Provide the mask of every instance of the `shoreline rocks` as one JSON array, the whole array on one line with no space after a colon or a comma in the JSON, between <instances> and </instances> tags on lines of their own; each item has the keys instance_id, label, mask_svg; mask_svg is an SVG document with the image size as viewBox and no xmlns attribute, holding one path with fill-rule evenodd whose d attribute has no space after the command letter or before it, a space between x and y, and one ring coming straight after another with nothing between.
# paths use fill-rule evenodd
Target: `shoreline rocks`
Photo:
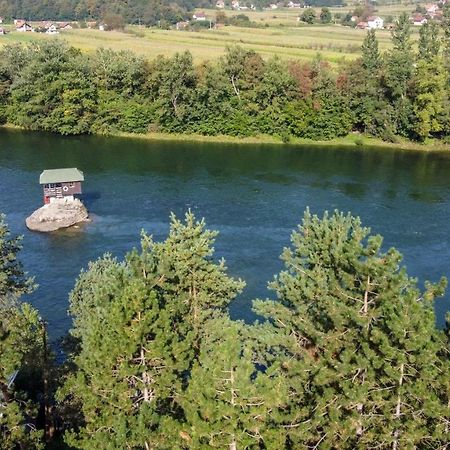
<instances>
[{"instance_id":1,"label":"shoreline rocks","mask_svg":"<svg viewBox=\"0 0 450 450\"><path fill-rule=\"evenodd\" d=\"M30 216L26 218L26 225L31 231L50 232L55 231L61 228L65 228L70 227L78 223L88 221L89 217L87 209L79 199L56 199L50 203L45 205L33 212Z\"/></svg>"}]
</instances>

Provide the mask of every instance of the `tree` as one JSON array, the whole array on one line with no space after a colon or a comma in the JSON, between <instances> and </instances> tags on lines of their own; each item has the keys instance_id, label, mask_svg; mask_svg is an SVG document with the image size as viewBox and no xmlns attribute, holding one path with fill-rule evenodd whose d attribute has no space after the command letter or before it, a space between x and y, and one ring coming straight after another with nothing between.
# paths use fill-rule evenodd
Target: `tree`
<instances>
[{"instance_id":1,"label":"tree","mask_svg":"<svg viewBox=\"0 0 450 450\"><path fill-rule=\"evenodd\" d=\"M418 44L419 50L419 59L425 60L429 62L434 58L438 56L440 48L439 35L438 37L439 30L438 25L434 22L428 22L420 27L419 34L419 40Z\"/></svg>"},{"instance_id":2,"label":"tree","mask_svg":"<svg viewBox=\"0 0 450 450\"><path fill-rule=\"evenodd\" d=\"M320 16L320 22L324 24L327 24L331 22L332 20L332 16L330 10L327 8L325 7L321 9Z\"/></svg>"},{"instance_id":3,"label":"tree","mask_svg":"<svg viewBox=\"0 0 450 450\"><path fill-rule=\"evenodd\" d=\"M411 84L414 70L414 56L412 50L410 22L407 14L402 14L399 18L392 32L393 49L386 55L384 66L384 72L382 81L386 91L386 97L396 112L395 117L394 131L399 134L409 136L411 132L413 117L413 113L410 95Z\"/></svg>"},{"instance_id":4,"label":"tree","mask_svg":"<svg viewBox=\"0 0 450 450\"><path fill-rule=\"evenodd\" d=\"M71 312L74 317L74 327L70 333L80 341L80 351L72 358L77 370L68 379L59 395L60 399L78 404L82 412L81 426L67 435L67 443L78 448L169 448L181 439L179 422L183 420L182 397L188 383L188 375L202 349L205 322L213 318L225 318L227 305L243 287L243 283L227 276L224 262L215 263L212 259L213 252L212 245L216 233L205 230L204 221L198 222L190 212L183 223L173 216L168 238L165 242L156 243L147 235L143 234L141 251L133 250L122 263L107 256L90 265L89 270L81 275L71 296Z\"/></svg>"},{"instance_id":5,"label":"tree","mask_svg":"<svg viewBox=\"0 0 450 450\"><path fill-rule=\"evenodd\" d=\"M448 83L450 86L450 5L447 1L443 8L443 15L441 25L443 32L442 44L443 50L443 54L444 64L446 68L447 72L448 79Z\"/></svg>"},{"instance_id":6,"label":"tree","mask_svg":"<svg viewBox=\"0 0 450 450\"><path fill-rule=\"evenodd\" d=\"M377 77L377 72L380 68L381 64L381 60L379 51L378 46L378 42L376 36L376 31L372 29L368 31L361 48L362 52L362 64L363 68L367 70L367 75L373 79Z\"/></svg>"},{"instance_id":7,"label":"tree","mask_svg":"<svg viewBox=\"0 0 450 450\"><path fill-rule=\"evenodd\" d=\"M255 335L256 330L239 322L215 319L208 322L205 327L205 341L198 359L191 372L189 387L186 392L183 405L186 412L186 422L180 434L186 442L186 448L205 448L232 449L283 448L285 443L285 431L277 427L275 409L285 405L287 396L281 378L274 375L276 371L272 369L264 372L256 364L261 362L258 358L256 346L258 340Z\"/></svg>"},{"instance_id":8,"label":"tree","mask_svg":"<svg viewBox=\"0 0 450 450\"><path fill-rule=\"evenodd\" d=\"M301 14L300 19L301 21L309 24L313 24L316 20L316 16L313 8L308 8L304 10L305 11Z\"/></svg>"},{"instance_id":9,"label":"tree","mask_svg":"<svg viewBox=\"0 0 450 450\"><path fill-rule=\"evenodd\" d=\"M414 101L414 112L417 118L415 122L414 129L421 140L428 138L432 134L442 131L446 126L445 121L448 120L448 111L445 115L449 99L446 84L446 76L445 69L440 58L436 57L430 60L426 59L418 61L415 79L415 83L416 93Z\"/></svg>"},{"instance_id":10,"label":"tree","mask_svg":"<svg viewBox=\"0 0 450 450\"><path fill-rule=\"evenodd\" d=\"M38 409L38 404L35 398L31 398L30 387L36 384L36 378L39 379L38 370L42 354L44 337L40 324L40 318L37 312L28 304L20 302L19 297L34 290L33 280L27 277L17 256L21 248L20 238L11 238L10 233L2 215L0 215L0 449L7 450L18 448L36 449L41 448L42 432L36 429L36 420Z\"/></svg>"},{"instance_id":11,"label":"tree","mask_svg":"<svg viewBox=\"0 0 450 450\"><path fill-rule=\"evenodd\" d=\"M66 134L80 134L89 132L96 106L96 92L90 79L89 68L79 51L60 42L44 42L30 44L29 51L30 58L24 66L11 89L11 99L7 112L9 121L20 126L34 130L38 129Z\"/></svg>"},{"instance_id":12,"label":"tree","mask_svg":"<svg viewBox=\"0 0 450 450\"><path fill-rule=\"evenodd\" d=\"M196 76L193 65L192 55L186 50L183 54L177 52L173 58L166 58L162 57L157 60L151 70L150 85L154 97L158 102L159 107L160 123L166 131L182 131L189 116L189 107L193 101L193 95L196 82Z\"/></svg>"},{"instance_id":13,"label":"tree","mask_svg":"<svg viewBox=\"0 0 450 450\"><path fill-rule=\"evenodd\" d=\"M285 427L293 447L340 448L442 448L447 439L445 425L448 420L448 393L442 379L447 363L440 357L444 339L443 333L435 328L433 298L442 294L445 280L438 285L426 284L425 292L419 292L416 280L409 277L404 268L400 268L401 256L395 248L382 253L382 237L371 235L369 229L362 227L359 219L337 212L331 215L325 213L322 219L306 211L302 224L292 235L292 246L281 254L286 267L269 286L277 293L278 301L259 301L255 303L255 311L269 319L273 326L275 338L274 351L282 355L280 364L288 385L290 402L283 412L285 416L280 425Z\"/></svg>"}]
</instances>

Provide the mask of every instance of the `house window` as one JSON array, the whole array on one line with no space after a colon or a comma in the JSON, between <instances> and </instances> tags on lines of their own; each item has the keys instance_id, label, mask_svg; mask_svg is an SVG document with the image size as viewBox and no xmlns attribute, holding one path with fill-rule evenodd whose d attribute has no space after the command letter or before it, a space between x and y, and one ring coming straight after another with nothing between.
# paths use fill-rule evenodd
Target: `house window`
<instances>
[{"instance_id":1,"label":"house window","mask_svg":"<svg viewBox=\"0 0 450 450\"><path fill-rule=\"evenodd\" d=\"M68 184L69 188L74 188L75 187L75 183L73 182L71 182Z\"/></svg>"}]
</instances>

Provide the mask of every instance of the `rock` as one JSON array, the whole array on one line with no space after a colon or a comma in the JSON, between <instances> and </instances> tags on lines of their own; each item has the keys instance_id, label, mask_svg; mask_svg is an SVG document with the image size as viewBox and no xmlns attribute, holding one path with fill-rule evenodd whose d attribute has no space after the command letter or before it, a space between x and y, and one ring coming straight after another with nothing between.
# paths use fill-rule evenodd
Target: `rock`
<instances>
[{"instance_id":1,"label":"rock","mask_svg":"<svg viewBox=\"0 0 450 450\"><path fill-rule=\"evenodd\" d=\"M31 214L26 220L26 225L29 229L34 231L49 232L62 228L66 228L78 223L88 221L88 211L79 199L70 200L62 198L63 199L56 199L50 203L43 206Z\"/></svg>"}]
</instances>

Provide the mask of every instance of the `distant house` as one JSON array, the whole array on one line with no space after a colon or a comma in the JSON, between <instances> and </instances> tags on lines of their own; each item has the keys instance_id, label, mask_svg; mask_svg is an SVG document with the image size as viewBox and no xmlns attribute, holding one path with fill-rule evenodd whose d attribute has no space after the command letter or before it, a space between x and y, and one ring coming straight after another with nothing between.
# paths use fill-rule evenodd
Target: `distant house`
<instances>
[{"instance_id":1,"label":"distant house","mask_svg":"<svg viewBox=\"0 0 450 450\"><path fill-rule=\"evenodd\" d=\"M25 21L18 21L16 25L16 31L21 32L33 32L34 30L32 26Z\"/></svg>"},{"instance_id":2,"label":"distant house","mask_svg":"<svg viewBox=\"0 0 450 450\"><path fill-rule=\"evenodd\" d=\"M105 31L107 28L107 24L103 24L103 23L99 25L98 29L101 31Z\"/></svg>"},{"instance_id":3,"label":"distant house","mask_svg":"<svg viewBox=\"0 0 450 450\"><path fill-rule=\"evenodd\" d=\"M427 18L422 16L423 15L417 15L413 17L412 20L414 26L421 26L427 23Z\"/></svg>"},{"instance_id":4,"label":"distant house","mask_svg":"<svg viewBox=\"0 0 450 450\"><path fill-rule=\"evenodd\" d=\"M69 30L73 29L73 27L70 23L66 22L58 22L57 25L58 26L60 30Z\"/></svg>"},{"instance_id":5,"label":"distant house","mask_svg":"<svg viewBox=\"0 0 450 450\"><path fill-rule=\"evenodd\" d=\"M4 19L2 18L4 17L0 17L0 24L2 24Z\"/></svg>"},{"instance_id":6,"label":"distant house","mask_svg":"<svg viewBox=\"0 0 450 450\"><path fill-rule=\"evenodd\" d=\"M276 4L270 4L269 7L269 9L276 10L274 9L278 9L278 5Z\"/></svg>"},{"instance_id":7,"label":"distant house","mask_svg":"<svg viewBox=\"0 0 450 450\"><path fill-rule=\"evenodd\" d=\"M59 34L59 32L57 26L54 24L52 24L47 28L45 33L48 34L52 35Z\"/></svg>"},{"instance_id":8,"label":"distant house","mask_svg":"<svg viewBox=\"0 0 450 450\"><path fill-rule=\"evenodd\" d=\"M220 9L224 9L225 8L225 4L223 0L218 0L216 3L216 8Z\"/></svg>"},{"instance_id":9,"label":"distant house","mask_svg":"<svg viewBox=\"0 0 450 450\"><path fill-rule=\"evenodd\" d=\"M287 4L288 8L301 8L301 3L296 3L292 1L291 1Z\"/></svg>"},{"instance_id":10,"label":"distant house","mask_svg":"<svg viewBox=\"0 0 450 450\"><path fill-rule=\"evenodd\" d=\"M361 29L367 29L368 27L368 23L363 21L357 23L356 28Z\"/></svg>"},{"instance_id":11,"label":"distant house","mask_svg":"<svg viewBox=\"0 0 450 450\"><path fill-rule=\"evenodd\" d=\"M428 4L426 5L425 6L426 12L431 15L434 14L436 14L439 10L439 6L436 4Z\"/></svg>"},{"instance_id":12,"label":"distant house","mask_svg":"<svg viewBox=\"0 0 450 450\"><path fill-rule=\"evenodd\" d=\"M6 35L7 33L5 29L4 28L0 28L0 35Z\"/></svg>"},{"instance_id":13,"label":"distant house","mask_svg":"<svg viewBox=\"0 0 450 450\"><path fill-rule=\"evenodd\" d=\"M185 29L190 26L189 22L185 21L181 21L176 23L176 28L177 30L181 30Z\"/></svg>"},{"instance_id":14,"label":"distant house","mask_svg":"<svg viewBox=\"0 0 450 450\"><path fill-rule=\"evenodd\" d=\"M372 29L382 29L384 26L384 21L381 17L377 16L371 16L367 18L367 28Z\"/></svg>"},{"instance_id":15,"label":"distant house","mask_svg":"<svg viewBox=\"0 0 450 450\"><path fill-rule=\"evenodd\" d=\"M232 9L238 10L240 9L240 5L239 1L235 0L233 0L231 3L231 4Z\"/></svg>"},{"instance_id":16,"label":"distant house","mask_svg":"<svg viewBox=\"0 0 450 450\"><path fill-rule=\"evenodd\" d=\"M40 176L39 183L43 186L44 202L46 204L50 203L58 198L64 198L68 200L73 200L74 196L82 193L81 184L84 180L84 173L76 168L64 168L62 169L58 169L44 170Z\"/></svg>"},{"instance_id":17,"label":"distant house","mask_svg":"<svg viewBox=\"0 0 450 450\"><path fill-rule=\"evenodd\" d=\"M198 12L193 15L193 19L197 21L206 21L206 16L204 12Z\"/></svg>"},{"instance_id":18,"label":"distant house","mask_svg":"<svg viewBox=\"0 0 450 450\"><path fill-rule=\"evenodd\" d=\"M88 21L87 20L86 25L88 29L92 29L97 28L98 25L97 22L93 21Z\"/></svg>"}]
</instances>

